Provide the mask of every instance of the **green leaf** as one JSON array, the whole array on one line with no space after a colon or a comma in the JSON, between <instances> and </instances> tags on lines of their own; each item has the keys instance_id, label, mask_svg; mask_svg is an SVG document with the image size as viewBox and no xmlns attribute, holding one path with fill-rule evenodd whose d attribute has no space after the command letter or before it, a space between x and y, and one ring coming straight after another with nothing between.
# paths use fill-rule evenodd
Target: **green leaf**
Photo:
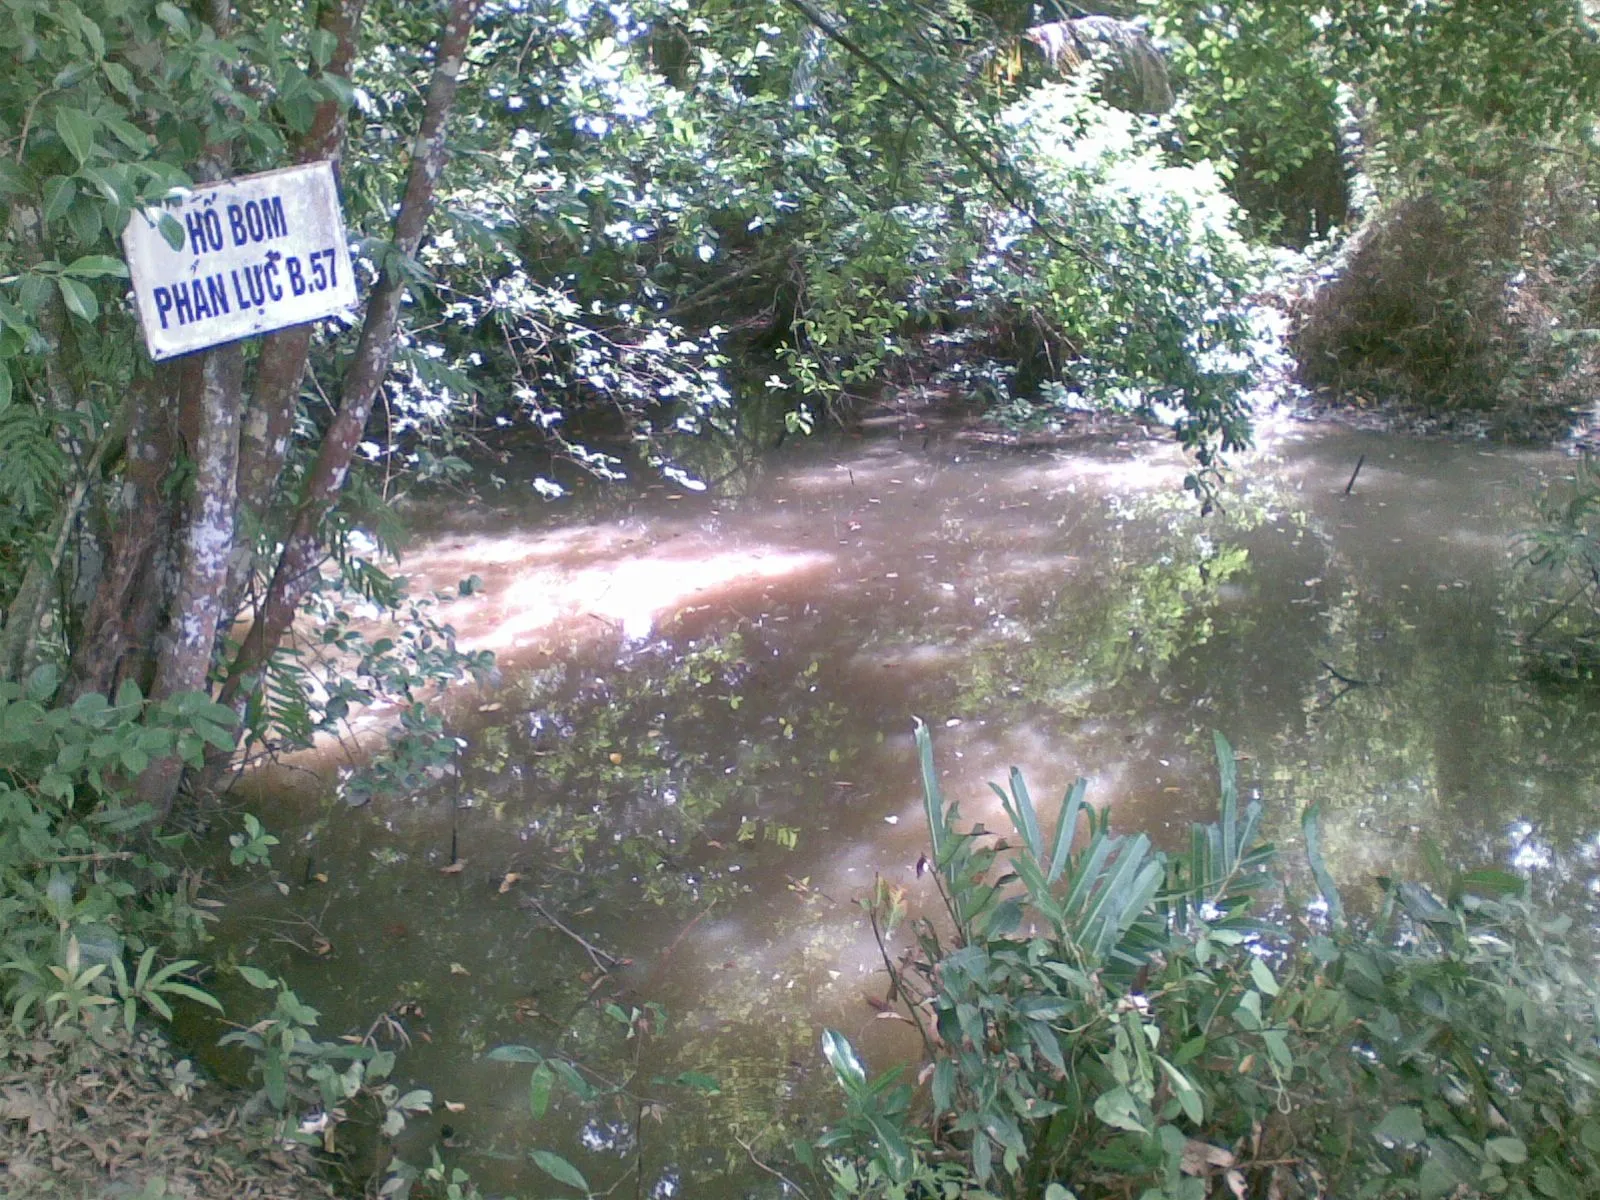
<instances>
[{"instance_id":1,"label":"green leaf","mask_svg":"<svg viewBox=\"0 0 1600 1200\"><path fill-rule=\"evenodd\" d=\"M1515 1137L1503 1136L1488 1139L1485 1143L1485 1150L1491 1160L1513 1165L1520 1165L1528 1160L1528 1151L1525 1143Z\"/></svg>"},{"instance_id":2,"label":"green leaf","mask_svg":"<svg viewBox=\"0 0 1600 1200\"><path fill-rule=\"evenodd\" d=\"M866 1087L867 1079L866 1072L849 1041L840 1033L832 1029L825 1029L823 1036L823 1052L845 1091L853 1096L860 1096Z\"/></svg>"},{"instance_id":3,"label":"green leaf","mask_svg":"<svg viewBox=\"0 0 1600 1200\"><path fill-rule=\"evenodd\" d=\"M1566 1200L1570 1197L1580 1194L1575 1180L1559 1169L1549 1163L1540 1163L1534 1171L1534 1186L1543 1195L1553 1200Z\"/></svg>"},{"instance_id":4,"label":"green leaf","mask_svg":"<svg viewBox=\"0 0 1600 1200\"><path fill-rule=\"evenodd\" d=\"M1104 1123L1130 1132L1147 1134L1151 1132L1143 1118L1141 1105L1126 1087L1117 1087L1098 1096L1094 1103L1094 1112Z\"/></svg>"},{"instance_id":5,"label":"green leaf","mask_svg":"<svg viewBox=\"0 0 1600 1200\"><path fill-rule=\"evenodd\" d=\"M403 1110L426 1112L431 1110L433 1102L433 1096L431 1091L427 1089L414 1089L401 1096L392 1107Z\"/></svg>"},{"instance_id":6,"label":"green leaf","mask_svg":"<svg viewBox=\"0 0 1600 1200\"><path fill-rule=\"evenodd\" d=\"M910 1166L910 1151L900 1131L889 1121L870 1113L865 1115L868 1123L877 1138L881 1148L888 1156L891 1176L896 1179L903 1179L908 1174Z\"/></svg>"},{"instance_id":7,"label":"green leaf","mask_svg":"<svg viewBox=\"0 0 1600 1200\"><path fill-rule=\"evenodd\" d=\"M267 973L257 968L242 964L236 967L237 973L250 985L261 990L272 990L278 987L278 981Z\"/></svg>"},{"instance_id":8,"label":"green leaf","mask_svg":"<svg viewBox=\"0 0 1600 1200\"><path fill-rule=\"evenodd\" d=\"M191 722L192 729L214 747L225 752L232 752L236 747L237 739L233 732L206 720L196 719Z\"/></svg>"},{"instance_id":9,"label":"green leaf","mask_svg":"<svg viewBox=\"0 0 1600 1200\"><path fill-rule=\"evenodd\" d=\"M163 0L155 9L156 15L177 34L184 35L188 33L188 21L181 9L169 0Z\"/></svg>"},{"instance_id":10,"label":"green leaf","mask_svg":"<svg viewBox=\"0 0 1600 1200\"><path fill-rule=\"evenodd\" d=\"M1426 1130L1419 1110L1408 1106L1398 1106L1391 1109L1372 1131L1374 1137L1404 1144L1419 1144L1426 1139Z\"/></svg>"},{"instance_id":11,"label":"green leaf","mask_svg":"<svg viewBox=\"0 0 1600 1200\"><path fill-rule=\"evenodd\" d=\"M91 245L98 240L104 228L102 213L102 204L86 197L82 202L73 204L67 211L67 222L80 244Z\"/></svg>"},{"instance_id":12,"label":"green leaf","mask_svg":"<svg viewBox=\"0 0 1600 1200\"><path fill-rule=\"evenodd\" d=\"M93 150L96 121L83 110L67 106L57 108L55 115L55 127L63 142L81 166L87 162Z\"/></svg>"},{"instance_id":13,"label":"green leaf","mask_svg":"<svg viewBox=\"0 0 1600 1200\"><path fill-rule=\"evenodd\" d=\"M283 1110L287 1099L287 1081L282 1060L275 1054L270 1054L263 1063L263 1083L269 1100L276 1109Z\"/></svg>"},{"instance_id":14,"label":"green leaf","mask_svg":"<svg viewBox=\"0 0 1600 1200\"><path fill-rule=\"evenodd\" d=\"M162 992L183 996L193 1001L209 1007L220 1013L224 1011L223 1005L216 998L204 990L189 984L178 982L169 982L162 985Z\"/></svg>"},{"instance_id":15,"label":"green leaf","mask_svg":"<svg viewBox=\"0 0 1600 1200\"><path fill-rule=\"evenodd\" d=\"M66 176L55 176L45 182L42 191L44 201L43 218L47 224L66 215L77 195L77 183L73 178Z\"/></svg>"},{"instance_id":16,"label":"green leaf","mask_svg":"<svg viewBox=\"0 0 1600 1200\"><path fill-rule=\"evenodd\" d=\"M0 412L4 411L11 404L13 393L13 382L9 367L0 363Z\"/></svg>"},{"instance_id":17,"label":"green leaf","mask_svg":"<svg viewBox=\"0 0 1600 1200\"><path fill-rule=\"evenodd\" d=\"M688 1088L709 1095L721 1095L720 1083L715 1077L708 1074L697 1072L683 1072L669 1080L674 1085Z\"/></svg>"},{"instance_id":18,"label":"green leaf","mask_svg":"<svg viewBox=\"0 0 1600 1200\"><path fill-rule=\"evenodd\" d=\"M312 62L319 68L326 66L337 47L338 41L337 35L328 29L317 28L308 36L308 47Z\"/></svg>"},{"instance_id":19,"label":"green leaf","mask_svg":"<svg viewBox=\"0 0 1600 1200\"><path fill-rule=\"evenodd\" d=\"M918 718L915 722L915 737L918 748L924 795L925 815L929 831L935 867L943 866L947 836L944 802L932 753L931 736L925 723Z\"/></svg>"},{"instance_id":20,"label":"green leaf","mask_svg":"<svg viewBox=\"0 0 1600 1200\"><path fill-rule=\"evenodd\" d=\"M535 1120L542 1119L547 1111L555 1077L547 1063L540 1062L531 1074L529 1088L529 1103L530 1111Z\"/></svg>"},{"instance_id":21,"label":"green leaf","mask_svg":"<svg viewBox=\"0 0 1600 1200\"><path fill-rule=\"evenodd\" d=\"M75 260L64 269L67 274L83 278L100 278L105 277L128 278L128 269L122 260L108 255L85 255Z\"/></svg>"},{"instance_id":22,"label":"green leaf","mask_svg":"<svg viewBox=\"0 0 1600 1200\"><path fill-rule=\"evenodd\" d=\"M1058 1183L1052 1181L1046 1188L1044 1195L1044 1200L1078 1200L1076 1194Z\"/></svg>"},{"instance_id":23,"label":"green leaf","mask_svg":"<svg viewBox=\"0 0 1600 1200\"><path fill-rule=\"evenodd\" d=\"M1069 860L1071 844L1078 824L1088 784L1086 779L1078 777L1063 799L1054 836L1051 861L1048 870L1048 882L1052 885L1059 881Z\"/></svg>"},{"instance_id":24,"label":"green leaf","mask_svg":"<svg viewBox=\"0 0 1600 1200\"><path fill-rule=\"evenodd\" d=\"M58 668L49 662L38 665L28 676L25 685L27 698L40 703L47 702L54 694L59 683L60 675Z\"/></svg>"},{"instance_id":25,"label":"green leaf","mask_svg":"<svg viewBox=\"0 0 1600 1200\"><path fill-rule=\"evenodd\" d=\"M1277 996L1280 990L1279 985L1271 970L1261 958L1252 956L1250 966L1252 980L1259 991L1269 997Z\"/></svg>"},{"instance_id":26,"label":"green leaf","mask_svg":"<svg viewBox=\"0 0 1600 1200\"><path fill-rule=\"evenodd\" d=\"M128 148L137 154L141 154L151 149L152 141L151 136L125 120L101 116L101 125Z\"/></svg>"},{"instance_id":27,"label":"green leaf","mask_svg":"<svg viewBox=\"0 0 1600 1200\"><path fill-rule=\"evenodd\" d=\"M510 1044L497 1047L488 1052L485 1056L489 1061L544 1064L545 1056L533 1048L521 1045Z\"/></svg>"},{"instance_id":28,"label":"green leaf","mask_svg":"<svg viewBox=\"0 0 1600 1200\"><path fill-rule=\"evenodd\" d=\"M534 1150L529 1153L535 1164L557 1181L575 1188L587 1194L589 1189L586 1179L573 1165L560 1156L548 1151Z\"/></svg>"},{"instance_id":29,"label":"green leaf","mask_svg":"<svg viewBox=\"0 0 1600 1200\"><path fill-rule=\"evenodd\" d=\"M163 238L174 251L181 251L185 245L186 232L182 223L170 212L162 212L157 220L157 227Z\"/></svg>"},{"instance_id":30,"label":"green leaf","mask_svg":"<svg viewBox=\"0 0 1600 1200\"><path fill-rule=\"evenodd\" d=\"M73 314L86 322L95 322L99 312L99 305L93 291L86 285L76 280L63 276L56 279L65 306Z\"/></svg>"},{"instance_id":31,"label":"green leaf","mask_svg":"<svg viewBox=\"0 0 1600 1200\"><path fill-rule=\"evenodd\" d=\"M1330 924L1336 929L1343 924L1342 902L1339 891L1323 856L1321 844L1320 804L1314 803L1307 807L1302 817L1302 829L1305 842L1305 853L1318 888L1327 906Z\"/></svg>"},{"instance_id":32,"label":"green leaf","mask_svg":"<svg viewBox=\"0 0 1600 1200\"><path fill-rule=\"evenodd\" d=\"M595 1090L583 1077L570 1062L560 1058L552 1058L545 1061L571 1092L581 1100L588 1101L594 1097Z\"/></svg>"},{"instance_id":33,"label":"green leaf","mask_svg":"<svg viewBox=\"0 0 1600 1200\"><path fill-rule=\"evenodd\" d=\"M1035 808L1021 772L1017 767L1013 766L1010 771L1010 798L998 786L990 785L1000 798L1003 806L1014 827L1021 837L1029 854L1043 866L1045 850Z\"/></svg>"},{"instance_id":34,"label":"green leaf","mask_svg":"<svg viewBox=\"0 0 1600 1200\"><path fill-rule=\"evenodd\" d=\"M1511 895L1523 895L1527 889L1527 881L1518 875L1492 868L1485 868L1463 872L1459 879L1458 888L1463 894L1496 898Z\"/></svg>"},{"instance_id":35,"label":"green leaf","mask_svg":"<svg viewBox=\"0 0 1600 1200\"><path fill-rule=\"evenodd\" d=\"M108 60L101 63L101 68L112 87L125 96L133 98L136 92L133 76L127 68L118 62Z\"/></svg>"},{"instance_id":36,"label":"green leaf","mask_svg":"<svg viewBox=\"0 0 1600 1200\"><path fill-rule=\"evenodd\" d=\"M1186 1117L1197 1126L1202 1124L1204 1117L1204 1104L1202 1095L1186 1074L1164 1058L1157 1056L1157 1061L1166 1073L1173 1086L1174 1093Z\"/></svg>"}]
</instances>

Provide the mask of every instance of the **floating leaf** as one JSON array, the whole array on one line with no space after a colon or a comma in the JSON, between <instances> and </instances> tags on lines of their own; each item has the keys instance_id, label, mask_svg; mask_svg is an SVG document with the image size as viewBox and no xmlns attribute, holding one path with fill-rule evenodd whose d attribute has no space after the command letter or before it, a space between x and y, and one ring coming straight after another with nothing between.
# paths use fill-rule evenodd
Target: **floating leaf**
<instances>
[{"instance_id":1,"label":"floating leaf","mask_svg":"<svg viewBox=\"0 0 1600 1200\"><path fill-rule=\"evenodd\" d=\"M521 1045L511 1044L494 1048L487 1053L486 1058L492 1061L528 1063L543 1063L545 1059L543 1054L533 1048Z\"/></svg>"},{"instance_id":2,"label":"floating leaf","mask_svg":"<svg viewBox=\"0 0 1600 1200\"><path fill-rule=\"evenodd\" d=\"M531 1074L529 1089L529 1105L531 1114L536 1120L542 1119L547 1110L555 1077L547 1063L541 1061Z\"/></svg>"},{"instance_id":3,"label":"floating leaf","mask_svg":"<svg viewBox=\"0 0 1600 1200\"><path fill-rule=\"evenodd\" d=\"M719 1095L721 1090L719 1081L713 1076L697 1072L682 1072L673 1078L670 1082L678 1086L686 1087L708 1095Z\"/></svg>"},{"instance_id":4,"label":"floating leaf","mask_svg":"<svg viewBox=\"0 0 1600 1200\"><path fill-rule=\"evenodd\" d=\"M589 1189L586 1179L573 1165L560 1156L548 1151L534 1150L529 1153L535 1164L557 1181L576 1188L587 1194Z\"/></svg>"}]
</instances>

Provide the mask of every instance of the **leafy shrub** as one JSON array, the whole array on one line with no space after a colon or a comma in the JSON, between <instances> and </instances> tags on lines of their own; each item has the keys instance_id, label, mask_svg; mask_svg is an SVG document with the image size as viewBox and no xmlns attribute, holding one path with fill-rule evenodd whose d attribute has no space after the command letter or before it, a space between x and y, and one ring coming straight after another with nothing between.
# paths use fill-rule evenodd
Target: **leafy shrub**
<instances>
[{"instance_id":1,"label":"leafy shrub","mask_svg":"<svg viewBox=\"0 0 1600 1200\"><path fill-rule=\"evenodd\" d=\"M1600 661L1599 622L1595 619L1600 610L1600 474L1591 462L1581 462L1570 481L1552 486L1539 498L1538 524L1520 534L1519 564L1528 583L1540 600L1543 612L1523 636L1524 650L1536 672L1557 679L1593 678Z\"/></svg>"},{"instance_id":2,"label":"leafy shrub","mask_svg":"<svg viewBox=\"0 0 1600 1200\"><path fill-rule=\"evenodd\" d=\"M1455 1193L1559 1197L1600 1194L1600 1122L1591 1115L1600 1077L1598 992L1576 967L1566 922L1542 916L1515 893L1521 881L1494 871L1439 876L1435 888L1390 882L1382 908L1363 929L1346 922L1336 889L1320 859L1316 813L1306 815L1306 842L1322 897L1318 928L1295 942L1251 910L1260 894L1278 885L1271 848L1259 843L1260 802L1239 806L1232 751L1217 737L1222 796L1219 821L1194 827L1187 849L1162 855L1143 836L1113 836L1105 814L1086 807L1081 779L1064 799L1048 837L1019 772L1000 795L1019 845L957 829L958 810L941 799L927 731L918 727L933 870L946 910L942 921L915 921L916 952L890 969L892 984L925 1037L927 1093L888 1077L871 1080L844 1039L830 1033L823 1046L846 1093L847 1118L816 1144L834 1196L1133 1196L1195 1200L1211 1195L1444 1197ZM881 882L868 908L883 934L902 916L901 896Z\"/></svg>"},{"instance_id":3,"label":"leafy shrub","mask_svg":"<svg viewBox=\"0 0 1600 1200\"><path fill-rule=\"evenodd\" d=\"M54 1024L120 1005L130 1026L135 1001L169 1017L165 996L180 995L215 1003L182 979L194 960L157 967L154 956L170 949L186 951L202 942L211 904L198 896L198 878L169 864L160 853L182 841L184 834L156 835L154 808L130 802L123 787L152 761L175 753L190 765L199 765L207 745L232 747L232 714L197 693L179 694L159 703L148 703L131 681L112 700L86 693L67 707L48 707L58 682L54 667L44 666L22 683L0 682L0 964L0 994L18 1025L43 1017Z\"/></svg>"}]
</instances>

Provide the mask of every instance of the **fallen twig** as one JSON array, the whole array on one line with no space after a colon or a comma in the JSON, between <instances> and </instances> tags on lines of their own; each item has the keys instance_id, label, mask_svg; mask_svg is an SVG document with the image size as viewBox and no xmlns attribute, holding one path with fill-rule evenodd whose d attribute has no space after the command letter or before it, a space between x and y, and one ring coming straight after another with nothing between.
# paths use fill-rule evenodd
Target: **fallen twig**
<instances>
[{"instance_id":1,"label":"fallen twig","mask_svg":"<svg viewBox=\"0 0 1600 1200\"><path fill-rule=\"evenodd\" d=\"M1375 686L1373 681L1356 678L1343 673L1325 660L1319 660L1319 664L1335 679L1351 687L1360 687Z\"/></svg>"},{"instance_id":2,"label":"fallen twig","mask_svg":"<svg viewBox=\"0 0 1600 1200\"><path fill-rule=\"evenodd\" d=\"M612 955L597 947L558 919L536 898L530 896L525 898L525 903L536 910L549 924L577 943L589 956L598 969L605 971L625 963L625 959Z\"/></svg>"},{"instance_id":3,"label":"fallen twig","mask_svg":"<svg viewBox=\"0 0 1600 1200\"><path fill-rule=\"evenodd\" d=\"M806 1200L806 1192L780 1171L759 1159L755 1154L751 1144L730 1131L732 1137L745 1151L754 1165L782 1182L803 1200Z\"/></svg>"}]
</instances>

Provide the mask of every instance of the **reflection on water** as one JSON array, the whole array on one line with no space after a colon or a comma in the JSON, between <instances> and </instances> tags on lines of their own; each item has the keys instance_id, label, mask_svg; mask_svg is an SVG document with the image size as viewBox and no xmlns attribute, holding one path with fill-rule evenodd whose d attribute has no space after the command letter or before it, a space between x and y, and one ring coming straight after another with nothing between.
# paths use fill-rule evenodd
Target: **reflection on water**
<instances>
[{"instance_id":1,"label":"reflection on water","mask_svg":"<svg viewBox=\"0 0 1600 1200\"><path fill-rule=\"evenodd\" d=\"M276 962L336 1034L403 1006L415 1044L401 1068L455 1105L447 1147L493 1191L535 1186L530 1147L562 1152L601 1190L634 1171L652 1196L778 1194L778 1181L753 1164L825 1121L833 1093L816 1049L823 1025L841 1027L879 1065L913 1051L907 1026L882 1016L879 950L854 902L878 873L920 895L914 867L923 844L909 717L932 722L947 789L971 819L1004 823L982 784L1020 763L1038 795L1085 775L1121 825L1168 839L1211 810L1210 730L1230 736L1280 843L1294 844L1299 810L1320 800L1332 866L1357 895L1377 874L1415 870L1424 833L1457 862L1500 861L1528 874L1561 905L1587 911L1600 884L1600 728L1587 698L1540 690L1517 675L1511 635L1528 622L1507 546L1541 474L1564 469L1558 458L1321 431L1278 442L1208 520L1176 488L1182 465L1164 448L1105 446L1072 454L1018 454L889 441L791 446L730 489L685 498L652 488L555 521L534 503L415 513L423 537L404 565L430 587L477 573L486 589L449 610L465 644L497 651L502 682L457 698L460 769L434 792L350 811L280 777L253 781L284 845L276 865L289 892L240 897L224 934ZM536 1126L527 1109L528 1068L485 1061L484 1051L510 1041L573 1057L629 1094L586 1105L565 1098ZM669 1021L647 1034L616 1019L658 1001ZM716 1087L671 1085L684 1072L714 1077ZM1361 454L1367 459L1352 495L1342 489Z\"/></svg>"}]
</instances>

